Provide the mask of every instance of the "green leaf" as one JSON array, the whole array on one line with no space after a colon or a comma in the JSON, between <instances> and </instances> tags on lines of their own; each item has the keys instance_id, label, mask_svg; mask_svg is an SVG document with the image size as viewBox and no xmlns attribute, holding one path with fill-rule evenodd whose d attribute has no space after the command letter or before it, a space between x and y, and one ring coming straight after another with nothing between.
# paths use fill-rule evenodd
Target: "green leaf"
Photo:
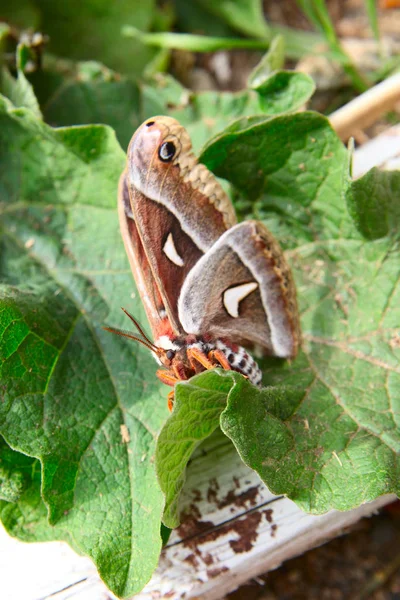
<instances>
[{"instance_id":1,"label":"green leaf","mask_svg":"<svg viewBox=\"0 0 400 600\"><path fill-rule=\"evenodd\" d=\"M243 461L257 472L273 493L286 495L297 503L303 510L317 514L333 509L348 510L388 492L400 493L398 457L400 440L396 405L400 390L399 348L392 354L390 346L391 330L384 325L380 334L373 331L371 325L364 327L357 338L352 338L351 331L354 321L364 311L356 305L362 303L370 293L366 288L351 307L348 326L337 325L337 320L330 319L330 330L317 339L315 335L317 327L307 326L311 319L303 319L305 339L304 352L291 368L269 369L266 373L270 386L262 390L252 389L247 382L229 394L227 409L221 414L221 429L231 438ZM360 263L355 274L356 295L362 288L363 271L367 276L367 286L376 276L376 261L380 260L388 245L375 248L360 244L351 251L359 250ZM383 297L395 280L399 281L399 254L379 277L379 285L385 281ZM333 264L340 267L340 277L345 281L344 273L356 260L339 263L345 252L338 251ZM387 319L398 318L398 311L393 304ZM325 302L324 310L335 309L335 299ZM378 300L369 315L379 312ZM316 251L309 259L308 264L315 264Z\"/></svg>"},{"instance_id":2,"label":"green leaf","mask_svg":"<svg viewBox=\"0 0 400 600\"><path fill-rule=\"evenodd\" d=\"M121 38L121 27L127 23L145 31L150 28L155 10L155 0L121 0L118 4L104 0L73 0L65 3L46 0L38 0L27 3L22 15L19 3L10 3L3 15L11 23L27 28L35 27L46 33L49 37L48 50L54 54L76 60L97 60L118 71L139 75L154 53L143 45ZM30 9L36 13L34 21Z\"/></svg>"},{"instance_id":3,"label":"green leaf","mask_svg":"<svg viewBox=\"0 0 400 600\"><path fill-rule=\"evenodd\" d=\"M260 106L262 112L270 115L293 111L301 107L311 96L315 89L315 85L312 79L305 74L292 71L288 71L280 70L284 62L284 41L282 36L277 36L272 40L270 49L251 73L248 80L248 87L255 90L259 94Z\"/></svg>"},{"instance_id":4,"label":"green leaf","mask_svg":"<svg viewBox=\"0 0 400 600\"><path fill-rule=\"evenodd\" d=\"M6 68L3 68L1 80L1 89L5 96L7 96L16 107L24 107L30 109L37 118L42 118L40 107L32 87L31 85L25 76L23 71L29 56L29 48L23 44L19 44L17 50L17 80L12 76Z\"/></svg>"},{"instance_id":5,"label":"green leaf","mask_svg":"<svg viewBox=\"0 0 400 600\"><path fill-rule=\"evenodd\" d=\"M144 33L132 25L127 25L122 28L122 35L127 38L140 41L143 44L160 48L182 50L193 52L214 52L220 50L238 49L265 50L269 44L267 40L258 40L237 38L219 37L214 37L202 35L179 33L164 32L156 33Z\"/></svg>"},{"instance_id":6,"label":"green leaf","mask_svg":"<svg viewBox=\"0 0 400 600\"><path fill-rule=\"evenodd\" d=\"M212 139L204 148L200 158L217 175L228 180L254 201L253 210L254 218L268 219L268 225L284 245L292 247L318 239L327 239L338 236L355 235L349 214L343 208L343 182L348 179L347 164L347 152L326 118L316 113L304 112L292 115L283 115L255 122L251 119L243 119Z\"/></svg>"},{"instance_id":7,"label":"green leaf","mask_svg":"<svg viewBox=\"0 0 400 600\"><path fill-rule=\"evenodd\" d=\"M225 407L227 395L233 383L231 373L215 371L214 372L197 375L188 382L179 383L175 389L175 399L173 412L161 431L157 441L156 458L156 465L159 482L165 497L165 506L163 518L163 523L168 527L173 528L179 525L178 498L184 484L186 466L193 452L200 442L207 438L219 425L220 414Z\"/></svg>"},{"instance_id":8,"label":"green leaf","mask_svg":"<svg viewBox=\"0 0 400 600\"><path fill-rule=\"evenodd\" d=\"M260 107L263 113L271 115L294 111L302 107L310 98L315 90L315 85L311 77L305 74L292 71L279 71L272 74L267 78L255 89L259 95Z\"/></svg>"},{"instance_id":9,"label":"green leaf","mask_svg":"<svg viewBox=\"0 0 400 600\"><path fill-rule=\"evenodd\" d=\"M114 130L122 147L126 148L134 131L142 121L140 110L140 93L138 84L130 80L124 79L118 81L105 81L101 80L87 81L71 81L58 88L47 103L44 109L44 115L47 122L54 126L63 126L77 124L101 123L111 126Z\"/></svg>"},{"instance_id":10,"label":"green leaf","mask_svg":"<svg viewBox=\"0 0 400 600\"><path fill-rule=\"evenodd\" d=\"M268 50L261 60L251 72L248 79L248 87L256 89L268 79L270 75L284 66L285 54L285 45L283 36L280 35L273 38Z\"/></svg>"},{"instance_id":11,"label":"green leaf","mask_svg":"<svg viewBox=\"0 0 400 600\"><path fill-rule=\"evenodd\" d=\"M217 3L212 0L197 0L201 6L214 15L221 18L230 26L243 33L251 36L263 38L269 36L269 28L264 18L262 4L261 0L221 0Z\"/></svg>"},{"instance_id":12,"label":"green leaf","mask_svg":"<svg viewBox=\"0 0 400 600\"><path fill-rule=\"evenodd\" d=\"M381 171L377 168L373 168L363 176L353 182L347 191L347 199L348 209L354 220L356 226L359 231L366 239L373 240L392 234L400 233L400 205L399 201L400 191L400 171Z\"/></svg>"},{"instance_id":13,"label":"green leaf","mask_svg":"<svg viewBox=\"0 0 400 600\"><path fill-rule=\"evenodd\" d=\"M143 321L144 315L139 298L131 300L134 287L120 236L116 212L116 190L119 174L124 164L124 156L111 129L98 126L54 130L34 118L31 112L15 108L2 99L0 115L1 181L1 266L0 341L2 400L0 407L0 432L12 449L40 460L42 474L42 505L35 485L39 514L28 497L24 511L31 503L38 530L49 531L47 513L63 539L74 538L74 548L93 559L103 580L118 595L127 597L140 590L150 577L156 565L161 545L160 524L163 502L154 467L155 436L167 414L166 399L154 377L154 361L149 354L102 330L105 323L123 327L120 305L125 304ZM121 427L127 427L130 441L126 442Z\"/></svg>"},{"instance_id":14,"label":"green leaf","mask_svg":"<svg viewBox=\"0 0 400 600\"><path fill-rule=\"evenodd\" d=\"M189 3L185 0L173 0L173 6L176 17L176 26L178 31L196 33L202 32L209 36L221 37L226 36L233 36L235 32L222 18L210 18L210 13L202 6L201 1L193 0Z\"/></svg>"}]
</instances>

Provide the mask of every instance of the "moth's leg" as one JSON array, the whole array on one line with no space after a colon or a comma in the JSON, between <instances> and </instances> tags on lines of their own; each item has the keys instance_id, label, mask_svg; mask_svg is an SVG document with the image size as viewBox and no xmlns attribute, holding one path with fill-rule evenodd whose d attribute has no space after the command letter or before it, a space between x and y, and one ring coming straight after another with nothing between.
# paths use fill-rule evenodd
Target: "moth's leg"
<instances>
[{"instance_id":1,"label":"moth's leg","mask_svg":"<svg viewBox=\"0 0 400 600\"><path fill-rule=\"evenodd\" d=\"M211 361L217 362L220 366L221 365L223 369L227 370L231 370L231 366L224 353L220 350L216 349L209 352L208 357Z\"/></svg>"},{"instance_id":2,"label":"moth's leg","mask_svg":"<svg viewBox=\"0 0 400 600\"><path fill-rule=\"evenodd\" d=\"M183 362L178 360L178 361L173 363L172 365L172 369L174 373L176 378L179 380L186 380L188 379L185 368Z\"/></svg>"},{"instance_id":3,"label":"moth's leg","mask_svg":"<svg viewBox=\"0 0 400 600\"><path fill-rule=\"evenodd\" d=\"M161 382L167 385L174 387L176 383L184 379L187 379L187 377L183 367L183 363L180 362L173 366L173 374L169 371L162 369L158 369L156 373L157 376ZM167 399L167 403L169 411L171 412L173 407L174 399L174 390L168 393Z\"/></svg>"},{"instance_id":4,"label":"moth's leg","mask_svg":"<svg viewBox=\"0 0 400 600\"><path fill-rule=\"evenodd\" d=\"M168 403L167 403L169 412L172 412L174 401L174 390L173 390L169 392L167 397L168 399Z\"/></svg>"},{"instance_id":5,"label":"moth's leg","mask_svg":"<svg viewBox=\"0 0 400 600\"><path fill-rule=\"evenodd\" d=\"M179 380L176 376L169 371L161 369L157 369L156 375L162 383L174 387L175 385Z\"/></svg>"},{"instance_id":6,"label":"moth's leg","mask_svg":"<svg viewBox=\"0 0 400 600\"><path fill-rule=\"evenodd\" d=\"M195 372L197 373L196 362L203 366L207 370L212 369L216 366L209 359L206 354L197 348L193 347L194 348L188 348L187 352L187 356L192 367Z\"/></svg>"}]
</instances>

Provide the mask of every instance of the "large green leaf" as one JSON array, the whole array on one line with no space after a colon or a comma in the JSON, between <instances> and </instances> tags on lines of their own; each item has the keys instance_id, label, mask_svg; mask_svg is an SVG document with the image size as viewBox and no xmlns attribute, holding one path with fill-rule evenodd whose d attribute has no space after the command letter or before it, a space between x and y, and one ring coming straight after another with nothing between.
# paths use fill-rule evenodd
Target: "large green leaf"
<instances>
[{"instance_id":1,"label":"large green leaf","mask_svg":"<svg viewBox=\"0 0 400 600\"><path fill-rule=\"evenodd\" d=\"M228 179L244 194L253 199L253 216L265 220L284 246L293 247L318 239L329 239L333 237L358 237L353 228L352 221L345 208L344 199L348 177L348 153L324 116L311 112L304 112L293 115L284 115L266 119L243 119L212 139L202 151L201 160L220 177Z\"/></svg>"},{"instance_id":2,"label":"large green leaf","mask_svg":"<svg viewBox=\"0 0 400 600\"><path fill-rule=\"evenodd\" d=\"M320 513L333 509L347 510L387 492L399 493L400 409L400 248L395 236L381 237L399 230L398 219L393 218L400 187L398 175L372 172L357 182L349 181L349 156L326 119L311 112L265 119L241 119L211 141L202 153L202 160L219 175L225 177L253 198L255 213L263 213L268 225L288 249L286 253L296 280L303 339L302 349L297 359L291 363L264 360L264 389L258 390L238 374L221 373L220 377L231 384L225 399L219 396L220 426L233 442L244 462L257 471L272 492L287 495L307 512ZM163 472L170 474L159 479L167 500L164 516L166 524L175 524L178 518L177 495L182 486L188 453L187 440L197 440L201 436L203 420L196 418L197 408L191 401L192 381L178 386L179 418L166 424L159 438L156 456L163 455ZM363 215L364 229L378 237L376 208L381 201L383 215L393 216L376 241L366 241L356 229L346 206L350 196L354 210ZM197 380L204 389L211 374L205 374ZM168 453L161 446L168 439Z\"/></svg>"},{"instance_id":3,"label":"large green leaf","mask_svg":"<svg viewBox=\"0 0 400 600\"><path fill-rule=\"evenodd\" d=\"M346 196L348 205L348 209L354 220L357 228L365 238L373 240L389 234L398 234L400 230L400 204L399 200L400 182L400 171L382 171L374 167L363 176L356 180L348 187Z\"/></svg>"},{"instance_id":4,"label":"large green leaf","mask_svg":"<svg viewBox=\"0 0 400 600\"><path fill-rule=\"evenodd\" d=\"M161 545L160 522L163 500L156 480L153 458L156 434L167 414L165 398L155 380L153 358L102 330L104 323L124 326L119 307L123 303L142 319L143 314L139 299L131 300L134 288L120 236L116 212L116 186L125 158L110 129L100 126L53 130L34 118L29 111L14 108L2 99L0 116L1 180L0 194L2 215L1 244L1 360L2 401L0 405L0 432L11 448L40 460L42 471L42 496L49 512L50 522L74 539L74 547L94 560L104 581L117 595L128 596L142 588L156 566ZM47 516L43 506L38 520ZM49 531L46 523L37 528Z\"/></svg>"}]
</instances>

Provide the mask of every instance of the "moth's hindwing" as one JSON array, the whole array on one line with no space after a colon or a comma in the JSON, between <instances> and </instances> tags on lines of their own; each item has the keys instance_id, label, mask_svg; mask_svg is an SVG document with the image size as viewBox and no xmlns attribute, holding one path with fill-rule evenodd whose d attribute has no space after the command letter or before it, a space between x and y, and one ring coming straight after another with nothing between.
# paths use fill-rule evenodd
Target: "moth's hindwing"
<instances>
[{"instance_id":1,"label":"moth's hindwing","mask_svg":"<svg viewBox=\"0 0 400 600\"><path fill-rule=\"evenodd\" d=\"M219 239L203 256L190 271L183 285L179 300L179 318L183 328L186 332L197 335L206 332L217 338L227 337L239 343L260 345L266 353L281 357L290 357L296 355L299 343L299 324L295 288L291 273L278 244L271 234L259 221L247 221L233 227L223 234Z\"/></svg>"}]
</instances>

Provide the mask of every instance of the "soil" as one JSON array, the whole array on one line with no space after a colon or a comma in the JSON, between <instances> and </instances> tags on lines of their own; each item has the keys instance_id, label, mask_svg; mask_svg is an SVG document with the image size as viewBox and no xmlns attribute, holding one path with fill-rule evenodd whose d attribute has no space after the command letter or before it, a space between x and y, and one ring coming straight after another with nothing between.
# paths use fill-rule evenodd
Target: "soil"
<instances>
[{"instance_id":1,"label":"soil","mask_svg":"<svg viewBox=\"0 0 400 600\"><path fill-rule=\"evenodd\" d=\"M349 530L347 534L287 562L275 571L263 575L243 586L238 590L227 596L225 600L377 600L400 600L400 500L384 508L380 514L369 519L363 519Z\"/></svg>"}]
</instances>

